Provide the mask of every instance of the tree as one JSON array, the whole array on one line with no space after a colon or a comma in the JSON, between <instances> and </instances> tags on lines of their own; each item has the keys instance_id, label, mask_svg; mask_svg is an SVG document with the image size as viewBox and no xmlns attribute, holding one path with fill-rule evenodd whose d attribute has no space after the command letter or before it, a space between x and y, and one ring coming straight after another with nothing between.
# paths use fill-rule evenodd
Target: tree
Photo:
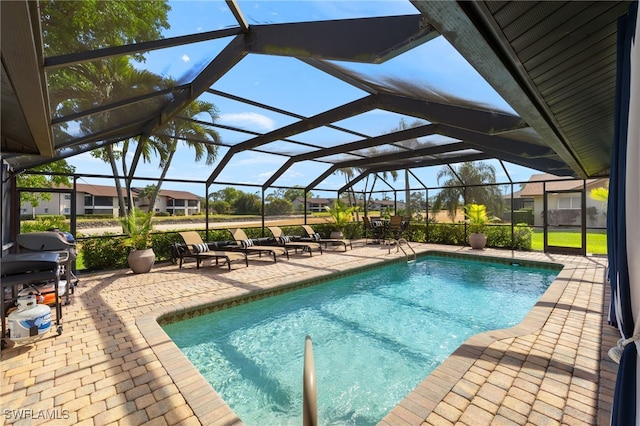
<instances>
[{"instance_id":1,"label":"tree","mask_svg":"<svg viewBox=\"0 0 640 426\"><path fill-rule=\"evenodd\" d=\"M212 124L218 116L216 107L212 103L196 100L182 110L180 118L175 118L170 121L151 138L155 140L154 146L158 146L163 152L159 166L162 170L156 187L156 191L152 198L155 200L168 171L180 140L188 147L194 149L196 163L205 157L205 165L212 165L217 157L218 145L221 141L218 132L212 128L195 121L196 116L207 115Z\"/></svg>"},{"instance_id":2,"label":"tree","mask_svg":"<svg viewBox=\"0 0 640 426\"><path fill-rule=\"evenodd\" d=\"M124 97L151 92L165 87L166 83L162 78L152 73L134 68L127 57L123 56L85 64L81 64L76 67L77 85L58 90L55 95L59 103L58 112L64 115L117 101ZM137 143L137 149L145 162L150 162L153 154L163 157L164 151L151 140L143 143L135 139L127 139L120 143L91 151L91 155L109 164L111 168L119 200L120 217L126 216L126 211L132 209L131 178L129 174L130 166L127 162L129 149L132 144ZM89 133L110 127L117 123L127 122L127 109L117 109L103 114L91 115L80 119L80 129ZM125 202L121 180L116 176L124 176L128 206Z\"/></svg>"},{"instance_id":3,"label":"tree","mask_svg":"<svg viewBox=\"0 0 640 426\"><path fill-rule=\"evenodd\" d=\"M59 175L56 173L64 174L73 174L75 171L75 167L70 165L64 160L59 160L45 165L32 168L31 171L43 173L45 174L21 174L17 176L17 187L22 188L36 188L71 187L71 182L69 176ZM46 192L28 192L22 191L20 194L20 201L21 205L28 203L34 208L38 206L41 201L47 201L51 200L51 194ZM46 174L48 173L54 173L56 174Z\"/></svg>"},{"instance_id":4,"label":"tree","mask_svg":"<svg viewBox=\"0 0 640 426\"><path fill-rule=\"evenodd\" d=\"M222 200L216 200L210 204L210 207L215 213L220 214L225 214L230 212L231 210L231 205L229 202Z\"/></svg>"},{"instance_id":5,"label":"tree","mask_svg":"<svg viewBox=\"0 0 640 426\"><path fill-rule=\"evenodd\" d=\"M155 204L155 200L153 197L156 192L157 186L152 184L153 185L148 185L138 192L139 199L143 200L147 203L148 207L147 211L152 212Z\"/></svg>"},{"instance_id":6,"label":"tree","mask_svg":"<svg viewBox=\"0 0 640 426\"><path fill-rule=\"evenodd\" d=\"M154 40L161 38L161 31L170 27L166 16L171 9L167 1L100 1L96 0L72 1L40 0L39 4L41 12L41 21L45 56L51 56L97 49ZM143 60L142 56L137 56L136 60Z\"/></svg>"},{"instance_id":7,"label":"tree","mask_svg":"<svg viewBox=\"0 0 640 426\"><path fill-rule=\"evenodd\" d=\"M290 188L284 191L283 198L293 203L297 198L304 199L305 196L304 189L302 186L297 185L292 188ZM310 191L306 193L308 198L313 197L313 193Z\"/></svg>"},{"instance_id":8,"label":"tree","mask_svg":"<svg viewBox=\"0 0 640 426\"><path fill-rule=\"evenodd\" d=\"M40 2L43 41L45 56L51 56L93 50L161 38L162 29L169 28L167 17L170 7L166 1L143 2L125 1L99 1L93 0L74 2L49 0ZM69 114L83 112L95 107L103 106L139 94L151 93L157 89L166 87L162 77L133 68L130 56L120 56L80 64L55 70L47 76L53 113L62 117ZM96 132L130 120L130 108L117 108L105 112L85 116L75 121L83 133ZM123 176L127 176L126 155L130 140L121 144L119 152L109 145L93 155L109 163L114 177L119 175L117 161L122 161ZM120 215L124 217L125 203L120 180L115 178L120 207ZM128 199L132 201L129 178L126 182ZM63 124L54 130L61 133L70 126ZM150 157L145 145L142 155L147 161ZM136 54L133 59L143 61L144 55Z\"/></svg>"},{"instance_id":9,"label":"tree","mask_svg":"<svg viewBox=\"0 0 640 426\"><path fill-rule=\"evenodd\" d=\"M405 168L404 172L405 176L405 194L406 210L405 215L411 217L412 213L411 196L409 178L409 170ZM401 117L398 127L391 132L395 132L417 127L425 124L424 120L415 120L409 124ZM403 141L402 144L404 146L413 149L421 145L417 139L414 138ZM431 145L430 143L426 143L422 146L427 146Z\"/></svg>"},{"instance_id":10,"label":"tree","mask_svg":"<svg viewBox=\"0 0 640 426\"><path fill-rule=\"evenodd\" d=\"M240 214L259 214L261 209L261 201L257 194L243 193L234 201L233 206L235 213Z\"/></svg>"},{"instance_id":11,"label":"tree","mask_svg":"<svg viewBox=\"0 0 640 426\"><path fill-rule=\"evenodd\" d=\"M268 204L265 204L265 214L270 215L283 215L291 213L293 210L293 205L291 201L281 198L271 200Z\"/></svg>"},{"instance_id":12,"label":"tree","mask_svg":"<svg viewBox=\"0 0 640 426\"><path fill-rule=\"evenodd\" d=\"M452 220L457 216L457 211L461 206L473 203L478 204L484 204L492 215L500 216L503 208L503 200L499 188L496 184L495 167L482 162L464 162L457 169L453 166L443 166L436 176L438 184L443 180L442 189L434 199L434 210L447 210L449 216Z\"/></svg>"},{"instance_id":13,"label":"tree","mask_svg":"<svg viewBox=\"0 0 640 426\"><path fill-rule=\"evenodd\" d=\"M212 193L208 196L214 201L220 200L225 201L230 204L233 204L237 198L241 195L242 191L237 190L236 188L231 187L227 187L223 189Z\"/></svg>"}]
</instances>

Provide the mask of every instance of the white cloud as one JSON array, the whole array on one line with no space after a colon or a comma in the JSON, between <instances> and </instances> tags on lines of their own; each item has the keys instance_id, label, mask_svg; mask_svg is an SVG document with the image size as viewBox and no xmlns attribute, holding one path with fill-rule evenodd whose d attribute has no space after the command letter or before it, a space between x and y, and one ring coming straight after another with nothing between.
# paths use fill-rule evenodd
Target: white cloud
<instances>
[{"instance_id":1,"label":"white cloud","mask_svg":"<svg viewBox=\"0 0 640 426\"><path fill-rule=\"evenodd\" d=\"M274 172L272 171L267 172L259 173L257 176L259 180L265 180L272 176Z\"/></svg>"},{"instance_id":2,"label":"white cloud","mask_svg":"<svg viewBox=\"0 0 640 426\"><path fill-rule=\"evenodd\" d=\"M181 60L186 63L190 61L190 57L186 54L184 54L181 56Z\"/></svg>"},{"instance_id":3,"label":"white cloud","mask_svg":"<svg viewBox=\"0 0 640 426\"><path fill-rule=\"evenodd\" d=\"M250 112L245 112L243 113L237 113L221 114L217 121L219 123L247 129L255 130L272 131L275 127L275 122L271 119L261 114Z\"/></svg>"}]
</instances>

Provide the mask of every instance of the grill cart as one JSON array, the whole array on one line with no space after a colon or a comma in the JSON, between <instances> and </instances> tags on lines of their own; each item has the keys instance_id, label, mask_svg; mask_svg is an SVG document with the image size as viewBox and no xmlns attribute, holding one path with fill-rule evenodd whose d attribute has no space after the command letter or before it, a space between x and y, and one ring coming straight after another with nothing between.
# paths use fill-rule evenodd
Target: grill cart
<instances>
[{"instance_id":1,"label":"grill cart","mask_svg":"<svg viewBox=\"0 0 640 426\"><path fill-rule=\"evenodd\" d=\"M59 253L46 251L35 252L8 254L0 258L0 317L2 321L2 346L5 347L5 338L12 339L7 330L5 318L9 310L15 306L17 301L26 296L19 296L19 291L28 286L45 282L53 284L55 319L56 328L58 335L62 333L62 307L59 296L60 273L63 266L68 263L68 252ZM38 326L34 324L31 337L35 337L38 333Z\"/></svg>"},{"instance_id":2,"label":"grill cart","mask_svg":"<svg viewBox=\"0 0 640 426\"><path fill-rule=\"evenodd\" d=\"M69 304L69 299L78 280L74 273L75 261L77 257L77 253L75 241L69 243L69 237L73 238L71 234L67 234L54 230L55 231L35 232L20 234L16 237L20 252L51 252L59 254L67 261L61 262L60 285L60 289L64 294L64 305Z\"/></svg>"}]
</instances>

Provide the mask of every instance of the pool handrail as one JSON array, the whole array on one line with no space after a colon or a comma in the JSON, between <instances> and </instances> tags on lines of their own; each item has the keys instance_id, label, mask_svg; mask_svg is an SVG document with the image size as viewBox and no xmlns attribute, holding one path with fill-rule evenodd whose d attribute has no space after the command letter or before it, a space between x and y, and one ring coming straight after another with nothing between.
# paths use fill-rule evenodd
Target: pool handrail
<instances>
[{"instance_id":1,"label":"pool handrail","mask_svg":"<svg viewBox=\"0 0 640 426\"><path fill-rule=\"evenodd\" d=\"M415 251L411 246L408 241L404 238L400 238L398 239L394 239L387 241L388 251L389 255L391 252L391 245L395 243L396 249L396 253L397 253L401 250L403 253L408 263L410 260L410 258L406 251L400 246L403 242L408 246L411 251L413 255L413 261L417 260L417 255Z\"/></svg>"},{"instance_id":2,"label":"pool handrail","mask_svg":"<svg viewBox=\"0 0 640 426\"><path fill-rule=\"evenodd\" d=\"M317 392L316 375L311 337L307 335L305 339L304 365L303 370L303 426L317 426L318 422L317 415Z\"/></svg>"}]
</instances>

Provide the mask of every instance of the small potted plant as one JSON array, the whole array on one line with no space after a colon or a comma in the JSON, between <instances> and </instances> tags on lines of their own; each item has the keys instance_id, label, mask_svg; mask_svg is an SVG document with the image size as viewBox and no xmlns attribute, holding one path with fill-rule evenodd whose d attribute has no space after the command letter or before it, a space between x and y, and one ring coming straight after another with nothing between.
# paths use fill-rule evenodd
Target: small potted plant
<instances>
[{"instance_id":1,"label":"small potted plant","mask_svg":"<svg viewBox=\"0 0 640 426\"><path fill-rule=\"evenodd\" d=\"M146 273L150 271L155 261L155 254L151 246L151 232L153 228L153 221L152 223L153 212L145 213L138 209L132 209L126 217L119 218L123 231L128 236L122 241L122 246L131 248L131 250L127 258L129 266L134 273Z\"/></svg>"},{"instance_id":2,"label":"small potted plant","mask_svg":"<svg viewBox=\"0 0 640 426\"><path fill-rule=\"evenodd\" d=\"M485 230L485 226L489 223L498 221L499 219L495 217L488 217L486 210L486 206L481 204L470 204L465 207L465 211L464 213L468 223L470 232L469 237L469 243L473 249L482 249L486 246L487 238L484 232Z\"/></svg>"},{"instance_id":3,"label":"small potted plant","mask_svg":"<svg viewBox=\"0 0 640 426\"><path fill-rule=\"evenodd\" d=\"M348 206L343 202L339 200L335 200L332 206L324 206L334 220L334 232L331 233L331 238L343 239L344 235L344 231L346 227L352 220L352 214L358 210L358 206Z\"/></svg>"}]
</instances>

